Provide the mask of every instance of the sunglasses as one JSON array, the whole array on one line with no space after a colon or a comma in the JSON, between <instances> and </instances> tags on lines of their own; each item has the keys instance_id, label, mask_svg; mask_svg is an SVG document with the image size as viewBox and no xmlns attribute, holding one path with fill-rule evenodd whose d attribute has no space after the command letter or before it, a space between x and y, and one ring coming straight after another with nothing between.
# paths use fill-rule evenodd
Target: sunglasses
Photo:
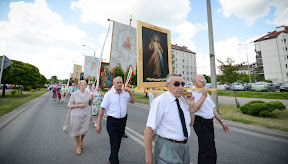
<instances>
[{"instance_id":1,"label":"sunglasses","mask_svg":"<svg viewBox=\"0 0 288 164\"><path fill-rule=\"evenodd\" d=\"M88 85L92 85L94 84L90 84Z\"/></svg>"},{"instance_id":2,"label":"sunglasses","mask_svg":"<svg viewBox=\"0 0 288 164\"><path fill-rule=\"evenodd\" d=\"M204 79L199 79L200 82L206 82L208 80Z\"/></svg>"},{"instance_id":3,"label":"sunglasses","mask_svg":"<svg viewBox=\"0 0 288 164\"><path fill-rule=\"evenodd\" d=\"M185 84L185 82L180 82L182 83L176 82L173 84L175 87L181 86L179 85L181 84L183 88Z\"/></svg>"}]
</instances>

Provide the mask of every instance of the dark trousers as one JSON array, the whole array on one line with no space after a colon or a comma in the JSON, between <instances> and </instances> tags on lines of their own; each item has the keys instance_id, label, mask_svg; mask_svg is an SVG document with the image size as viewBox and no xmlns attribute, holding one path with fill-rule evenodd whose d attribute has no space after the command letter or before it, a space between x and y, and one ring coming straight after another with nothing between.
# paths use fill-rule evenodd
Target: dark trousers
<instances>
[{"instance_id":1,"label":"dark trousers","mask_svg":"<svg viewBox=\"0 0 288 164\"><path fill-rule=\"evenodd\" d=\"M214 130L213 119L205 119L199 116L196 116L195 119L194 126L194 130L198 137L198 143L199 147L198 156L198 164L216 164L217 158L215 143L214 138L215 138L214 134Z\"/></svg>"},{"instance_id":2,"label":"dark trousers","mask_svg":"<svg viewBox=\"0 0 288 164\"><path fill-rule=\"evenodd\" d=\"M120 148L122 136L123 136L125 130L127 118L127 114L124 118L120 118L120 119L109 116L108 115L107 122L107 126L106 126L110 139L110 143L111 153L109 159L112 164L119 164L118 153Z\"/></svg>"}]
</instances>

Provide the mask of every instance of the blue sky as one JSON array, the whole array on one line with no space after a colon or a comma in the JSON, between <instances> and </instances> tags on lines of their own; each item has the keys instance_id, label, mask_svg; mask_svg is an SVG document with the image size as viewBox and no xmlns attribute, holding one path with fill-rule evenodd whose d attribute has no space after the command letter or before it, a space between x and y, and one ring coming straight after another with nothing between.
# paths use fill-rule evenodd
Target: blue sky
<instances>
[{"instance_id":1,"label":"blue sky","mask_svg":"<svg viewBox=\"0 0 288 164\"><path fill-rule=\"evenodd\" d=\"M46 78L50 78L54 74L60 79L68 78L69 74L73 68L73 63L84 65L84 54L92 57L94 50L81 46L84 44L94 49L99 58L109 23L107 20L109 18L125 24L129 24L130 15L132 15L132 26L136 27L136 19L145 22L167 29L171 30L172 43L187 47L196 53L197 61L197 72L201 74L210 74L209 59L208 55L209 51L206 1L192 0L121 0L109 0L105 1L95 0L26 0L22 1L12 0L0 0L0 54L14 60L18 60L35 65ZM245 45L239 46L239 44L246 44L248 51L249 63L255 62L255 55L253 43L249 44L248 43L270 32L274 31L277 26L288 25L288 1L284 0L243 0L239 1L225 0L211 0L215 52L216 58L225 61L227 57L232 57L236 63L247 61ZM109 59L111 43L111 28L109 36L106 43L103 55L107 62Z\"/></svg>"}]
</instances>

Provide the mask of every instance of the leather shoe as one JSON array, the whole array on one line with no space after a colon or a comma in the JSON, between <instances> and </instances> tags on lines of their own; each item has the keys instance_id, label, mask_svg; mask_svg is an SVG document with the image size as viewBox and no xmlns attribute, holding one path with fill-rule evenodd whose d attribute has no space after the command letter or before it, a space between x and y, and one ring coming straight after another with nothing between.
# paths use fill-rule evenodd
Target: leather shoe
<instances>
[{"instance_id":1,"label":"leather shoe","mask_svg":"<svg viewBox=\"0 0 288 164\"><path fill-rule=\"evenodd\" d=\"M128 135L124 132L123 136L124 138L128 138Z\"/></svg>"}]
</instances>

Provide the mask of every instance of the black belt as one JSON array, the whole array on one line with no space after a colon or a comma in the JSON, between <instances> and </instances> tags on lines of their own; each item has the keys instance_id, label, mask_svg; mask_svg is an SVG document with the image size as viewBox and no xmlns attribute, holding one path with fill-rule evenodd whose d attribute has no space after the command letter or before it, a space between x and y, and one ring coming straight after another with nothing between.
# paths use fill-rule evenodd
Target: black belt
<instances>
[{"instance_id":1,"label":"black belt","mask_svg":"<svg viewBox=\"0 0 288 164\"><path fill-rule=\"evenodd\" d=\"M188 140L189 139L186 139L182 141L178 141L171 139L165 138L158 135L160 137L171 142L177 143L186 144Z\"/></svg>"},{"instance_id":2,"label":"black belt","mask_svg":"<svg viewBox=\"0 0 288 164\"><path fill-rule=\"evenodd\" d=\"M206 121L213 121L213 118L209 119L206 119L200 116L195 115L195 120L203 122Z\"/></svg>"}]
</instances>

